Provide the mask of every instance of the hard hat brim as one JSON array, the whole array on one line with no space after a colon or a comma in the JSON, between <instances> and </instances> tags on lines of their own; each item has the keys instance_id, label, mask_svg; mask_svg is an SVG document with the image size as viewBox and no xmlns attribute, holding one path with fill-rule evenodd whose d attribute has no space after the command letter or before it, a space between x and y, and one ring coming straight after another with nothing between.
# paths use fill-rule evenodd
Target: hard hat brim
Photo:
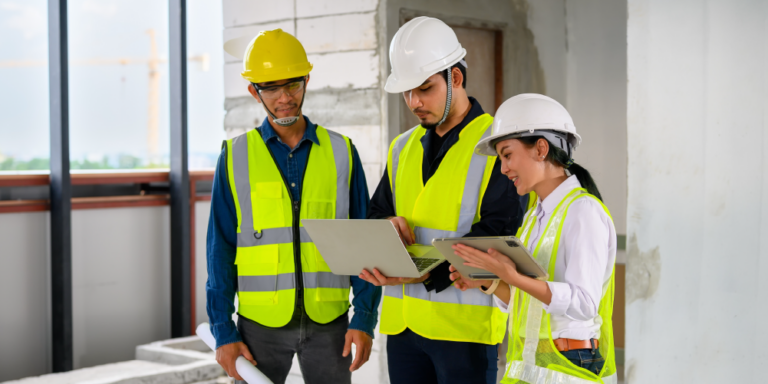
<instances>
[{"instance_id":1,"label":"hard hat brim","mask_svg":"<svg viewBox=\"0 0 768 384\"><path fill-rule=\"evenodd\" d=\"M506 132L501 134L493 135L483 139L479 141L475 147L474 151L476 154L488 156L497 156L497 153L493 144L497 140L505 136L512 136Z\"/></svg>"},{"instance_id":2,"label":"hard hat brim","mask_svg":"<svg viewBox=\"0 0 768 384\"><path fill-rule=\"evenodd\" d=\"M277 72L258 73L257 71L245 70L240 73L242 77L252 83L260 83L284 80L303 77L309 74L314 66L310 63L302 63L292 68L288 68L288 70Z\"/></svg>"},{"instance_id":3,"label":"hard hat brim","mask_svg":"<svg viewBox=\"0 0 768 384\"><path fill-rule=\"evenodd\" d=\"M530 134L535 135L536 130L531 131L515 132L510 133L508 132L493 135L479 141L475 148L475 153L487 156L496 156L498 155L495 148L495 144L499 141L518 138L531 135L525 133L531 132ZM573 140L568 140L574 149L580 145L581 141L581 136L574 132L570 132L561 130L557 130L557 131L567 135L572 135Z\"/></svg>"},{"instance_id":4,"label":"hard hat brim","mask_svg":"<svg viewBox=\"0 0 768 384\"><path fill-rule=\"evenodd\" d=\"M391 93L400 93L408 91L418 87L426 81L431 75L431 74L423 78L421 77L409 79L405 80L406 79L401 80L394 77L394 74L390 74L384 87L386 92Z\"/></svg>"},{"instance_id":5,"label":"hard hat brim","mask_svg":"<svg viewBox=\"0 0 768 384\"><path fill-rule=\"evenodd\" d=\"M397 79L393 73L390 74L385 85L385 91L389 93L402 93L417 88L427 80L431 76L451 67L463 59L466 55L466 49L460 46L446 58L422 67L422 68L427 70L421 74L408 79Z\"/></svg>"}]
</instances>

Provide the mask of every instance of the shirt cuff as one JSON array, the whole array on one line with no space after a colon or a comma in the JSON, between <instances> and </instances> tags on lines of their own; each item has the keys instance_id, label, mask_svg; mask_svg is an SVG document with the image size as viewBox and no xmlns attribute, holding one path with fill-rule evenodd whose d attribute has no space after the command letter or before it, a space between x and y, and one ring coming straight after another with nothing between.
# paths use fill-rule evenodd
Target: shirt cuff
<instances>
[{"instance_id":1,"label":"shirt cuff","mask_svg":"<svg viewBox=\"0 0 768 384\"><path fill-rule=\"evenodd\" d=\"M509 313L509 305L501 300L497 296L493 295L494 302L499 309L504 313ZM509 299L512 300L512 298Z\"/></svg>"},{"instance_id":2,"label":"shirt cuff","mask_svg":"<svg viewBox=\"0 0 768 384\"><path fill-rule=\"evenodd\" d=\"M552 294L550 305L543 304L543 308L551 315L564 315L570 304L571 298L571 288L569 284L561 282L547 282L548 285Z\"/></svg>"},{"instance_id":3,"label":"shirt cuff","mask_svg":"<svg viewBox=\"0 0 768 384\"><path fill-rule=\"evenodd\" d=\"M216 341L216 347L217 349L222 346L243 341L233 320L230 321L223 323L213 325L211 328L212 333Z\"/></svg>"},{"instance_id":4,"label":"shirt cuff","mask_svg":"<svg viewBox=\"0 0 768 384\"><path fill-rule=\"evenodd\" d=\"M352 329L357 330L364 332L373 338L374 338L374 329L377 323L377 315L369 312L356 309L348 327L348 329Z\"/></svg>"}]
</instances>

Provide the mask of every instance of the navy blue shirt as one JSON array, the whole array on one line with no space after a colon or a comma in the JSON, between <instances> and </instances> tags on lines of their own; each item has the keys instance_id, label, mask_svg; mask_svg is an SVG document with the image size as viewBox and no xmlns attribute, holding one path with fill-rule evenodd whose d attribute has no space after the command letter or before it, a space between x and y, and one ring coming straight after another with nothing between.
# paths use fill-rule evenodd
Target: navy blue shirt
<instances>
[{"instance_id":1,"label":"navy blue shirt","mask_svg":"<svg viewBox=\"0 0 768 384\"><path fill-rule=\"evenodd\" d=\"M237 221L236 210L228 179L226 145L219 157L213 185L210 216L207 237L207 256L208 280L206 285L207 299L207 310L217 347L242 340L231 315L235 312L234 299L237 289L237 270L235 265ZM317 127L304 115L307 125L305 134L294 149L282 142L266 118L258 129L263 139L274 156L281 171L289 184L288 188L294 200L300 200L303 180L303 173L306 167L311 146L320 144L316 132ZM354 307L354 315L348 328L363 331L372 336L378 317L377 311L381 297L382 289L351 275L351 285L354 296L352 303ZM350 219L365 219L370 201L364 171L356 148L352 146L353 155L352 172L350 187Z\"/></svg>"}]
</instances>

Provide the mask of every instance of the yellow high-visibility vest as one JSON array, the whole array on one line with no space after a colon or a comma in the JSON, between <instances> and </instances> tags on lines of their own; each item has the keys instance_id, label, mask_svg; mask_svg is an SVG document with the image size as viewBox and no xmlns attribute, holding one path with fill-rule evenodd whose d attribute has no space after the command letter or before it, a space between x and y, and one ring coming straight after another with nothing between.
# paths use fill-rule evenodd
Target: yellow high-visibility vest
<instances>
[{"instance_id":1,"label":"yellow high-visibility vest","mask_svg":"<svg viewBox=\"0 0 768 384\"><path fill-rule=\"evenodd\" d=\"M301 224L301 219L348 219L352 153L349 138L317 126L318 145L312 144L304 176L300 203L293 202L284 178L258 130L254 130L227 141L227 167L230 187L234 198L238 222L236 262L238 277L239 314L266 326L281 327L287 324L292 317L297 296L297 281L295 261L300 256L304 290L304 305L309 316L313 321L324 324L336 319L349 309L350 276L333 275Z\"/></svg>"},{"instance_id":2,"label":"yellow high-visibility vest","mask_svg":"<svg viewBox=\"0 0 768 384\"><path fill-rule=\"evenodd\" d=\"M420 140L427 130L419 125L397 137L391 145L388 158L388 173L397 216L405 217L414 231L417 243L431 245L432 238L459 237L471 231L472 224L480 220L480 207L496 158L475 154L473 149L479 140L489 134L493 118L486 113L472 120L459 134L459 139L446 154L438 169L424 186L422 176L423 149ZM492 345L503 341L507 316L496 307L491 296L474 289L463 292L452 286L439 293L427 291L422 283L385 287L380 331L385 334L399 334L407 328L420 335L429 339L480 343Z\"/></svg>"},{"instance_id":3,"label":"yellow high-visibility vest","mask_svg":"<svg viewBox=\"0 0 768 384\"><path fill-rule=\"evenodd\" d=\"M549 383L580 384L596 383L615 384L617 381L612 322L615 267L610 279L604 285L598 313L602 320L599 339L599 352L606 359L602 371L598 375L575 365L557 350L552 339L551 326L551 316L544 310L541 302L519 289L513 291L513 304L510 308L510 313L518 314L510 319L509 346L507 358L508 364L502 383L518 383L545 384ZM610 213L602 202L582 188L576 188L563 198L553 212L533 252L534 257L539 265L548 271L551 281L553 281L558 249L563 225L568 209L573 202L581 198L592 198L599 202L610 218ZM517 235L529 249L530 233L536 220L535 209L530 209Z\"/></svg>"}]
</instances>

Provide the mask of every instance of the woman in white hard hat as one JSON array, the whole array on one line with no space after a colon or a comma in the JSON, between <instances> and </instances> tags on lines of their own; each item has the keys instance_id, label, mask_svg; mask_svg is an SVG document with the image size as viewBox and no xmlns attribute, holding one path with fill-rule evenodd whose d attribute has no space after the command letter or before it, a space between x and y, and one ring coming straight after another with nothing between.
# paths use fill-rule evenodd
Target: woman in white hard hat
<instances>
[{"instance_id":1,"label":"woman in white hard hat","mask_svg":"<svg viewBox=\"0 0 768 384\"><path fill-rule=\"evenodd\" d=\"M498 155L502 163L501 172L513 181L520 196L534 191L538 197L536 205L528 211L523 225L517 234L542 268L548 271L548 281L543 281L519 274L512 260L492 249L486 252L461 245L454 246L454 251L466 261L465 265L485 269L499 276L504 283L464 279L452 266L452 278L460 289L478 288L488 293L493 292L497 305L504 310L510 310L510 338L507 368L503 382L552 383L616 382L612 326L612 316L616 243L615 229L608 209L603 205L599 191L588 171L574 162L571 157L573 150L581 141L570 116L563 106L551 98L536 94L522 94L509 99L501 105L495 116L492 135L477 144L475 152L490 156Z\"/></svg>"}]
</instances>

